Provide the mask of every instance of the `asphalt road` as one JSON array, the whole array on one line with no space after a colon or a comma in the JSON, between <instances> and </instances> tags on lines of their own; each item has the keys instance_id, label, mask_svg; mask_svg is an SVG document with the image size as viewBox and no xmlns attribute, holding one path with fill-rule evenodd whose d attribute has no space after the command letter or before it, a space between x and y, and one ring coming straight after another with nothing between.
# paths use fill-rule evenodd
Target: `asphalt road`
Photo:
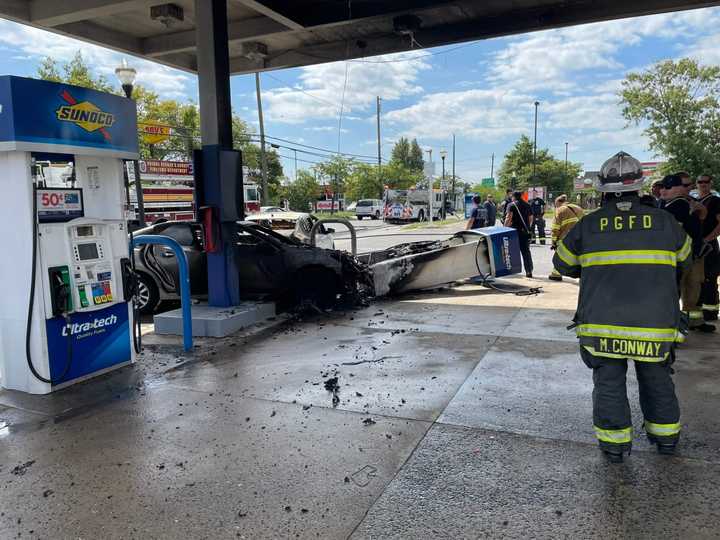
<instances>
[{"instance_id":1,"label":"asphalt road","mask_svg":"<svg viewBox=\"0 0 720 540\"><path fill-rule=\"evenodd\" d=\"M408 242L446 238L464 227L465 221L461 220L449 226L408 229L406 225L392 224L379 221L372 221L364 220L360 221L352 220L357 233L358 253L362 253L386 249L395 245ZM350 235L341 224L331 226L337 231L334 237L336 248L349 251L351 247Z\"/></svg>"}]
</instances>

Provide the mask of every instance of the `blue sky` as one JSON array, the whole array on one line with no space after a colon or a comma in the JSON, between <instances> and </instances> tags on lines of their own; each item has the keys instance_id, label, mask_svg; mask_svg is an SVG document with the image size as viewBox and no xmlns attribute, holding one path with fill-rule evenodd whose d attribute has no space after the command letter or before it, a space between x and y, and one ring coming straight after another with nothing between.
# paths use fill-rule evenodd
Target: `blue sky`
<instances>
[{"instance_id":1,"label":"blue sky","mask_svg":"<svg viewBox=\"0 0 720 540\"><path fill-rule=\"evenodd\" d=\"M432 148L435 161L441 149L451 150L453 133L456 137L456 171L466 181L473 182L490 174L491 155L495 153L495 168L521 133L532 137L534 101L539 100L538 147L547 147L560 159L564 158L565 142L569 142L569 159L582 163L587 170L597 169L604 159L622 148L643 160L654 160L640 127L625 127L616 93L626 73L639 70L661 60L691 56L706 64L720 64L720 7L586 25L374 58L262 73L266 134L299 143L361 155L376 156L375 96L382 97L383 157L387 157L394 141L401 136L416 137L423 148ZM44 55L67 61L79 48L98 72L114 79L113 70L123 57L118 53L0 19L0 73L32 76ZM139 71L138 80L168 98L197 100L196 77L133 57L130 61ZM234 110L256 128L257 116L254 75L234 76L231 83ZM301 169L323 158L299 152ZM284 159L285 173L292 178L294 169L293 159ZM280 149L282 155L293 156L292 150ZM343 111L341 128L338 119L341 105ZM452 166L452 157L447 158L448 171Z\"/></svg>"}]
</instances>

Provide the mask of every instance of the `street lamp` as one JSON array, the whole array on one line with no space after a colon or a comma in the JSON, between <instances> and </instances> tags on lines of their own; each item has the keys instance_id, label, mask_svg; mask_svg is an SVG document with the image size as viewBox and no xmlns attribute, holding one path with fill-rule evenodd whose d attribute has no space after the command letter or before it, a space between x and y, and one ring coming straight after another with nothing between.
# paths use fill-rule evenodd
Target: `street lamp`
<instances>
[{"instance_id":1,"label":"street lamp","mask_svg":"<svg viewBox=\"0 0 720 540\"><path fill-rule=\"evenodd\" d=\"M137 71L128 65L126 60L123 58L120 66L115 69L115 73L118 79L119 80L127 98L131 100L135 80L137 75Z\"/></svg>"},{"instance_id":2,"label":"street lamp","mask_svg":"<svg viewBox=\"0 0 720 540\"><path fill-rule=\"evenodd\" d=\"M137 75L137 71L128 65L127 61L123 59L120 66L115 69L115 73L127 98L132 99L133 86ZM144 200L140 178L139 162L134 159L133 166L137 202L138 218L139 224L142 228L146 225L145 218ZM126 192L129 186L126 184ZM128 192L128 204L129 202L129 190Z\"/></svg>"},{"instance_id":3,"label":"street lamp","mask_svg":"<svg viewBox=\"0 0 720 540\"><path fill-rule=\"evenodd\" d=\"M440 152L442 163L442 174L441 187L443 198L443 204L441 212L444 220L445 216L446 201L445 198L446 197L445 192L446 186L445 181L446 183L445 174L445 160L447 156L447 152L444 148Z\"/></svg>"},{"instance_id":4,"label":"street lamp","mask_svg":"<svg viewBox=\"0 0 720 540\"><path fill-rule=\"evenodd\" d=\"M537 131L538 113L538 109L540 102L535 100L534 104L535 108L534 135L533 152L533 184L536 180L536 164L537 142Z\"/></svg>"}]
</instances>

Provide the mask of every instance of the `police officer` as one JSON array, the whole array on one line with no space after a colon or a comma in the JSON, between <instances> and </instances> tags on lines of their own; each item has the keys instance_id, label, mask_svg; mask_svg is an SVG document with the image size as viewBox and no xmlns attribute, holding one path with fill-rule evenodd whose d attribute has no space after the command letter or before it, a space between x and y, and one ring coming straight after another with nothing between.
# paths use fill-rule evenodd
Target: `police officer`
<instances>
[{"instance_id":1,"label":"police officer","mask_svg":"<svg viewBox=\"0 0 720 540\"><path fill-rule=\"evenodd\" d=\"M530 206L533 219L531 243L536 243L536 238L539 237L541 245L545 245L545 225L544 216L546 204L544 200L539 196L537 190L532 189L531 196ZM537 231L537 237L536 234L536 229Z\"/></svg>"},{"instance_id":2,"label":"police officer","mask_svg":"<svg viewBox=\"0 0 720 540\"><path fill-rule=\"evenodd\" d=\"M683 340L677 283L677 270L691 262L691 240L670 213L640 203L639 192L643 184L641 163L623 151L605 161L596 181L596 189L603 193L602 207L582 218L557 245L553 262L561 274L580 278L580 294L574 322L584 363L593 370L593 423L600 447L611 462L622 462L623 454L630 451L632 443L632 423L626 389L627 362L634 360L640 392L640 400L646 434L662 454L673 454L680 435L679 408L671 375L675 344Z\"/></svg>"}]
</instances>

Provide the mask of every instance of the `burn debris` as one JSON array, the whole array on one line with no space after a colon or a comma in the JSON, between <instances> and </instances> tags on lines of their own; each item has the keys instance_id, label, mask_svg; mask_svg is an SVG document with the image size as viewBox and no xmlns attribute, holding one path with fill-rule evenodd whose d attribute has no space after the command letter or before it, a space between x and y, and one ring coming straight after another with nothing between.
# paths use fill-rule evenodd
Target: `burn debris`
<instances>
[{"instance_id":1,"label":"burn debris","mask_svg":"<svg viewBox=\"0 0 720 540\"><path fill-rule=\"evenodd\" d=\"M339 393L340 389L338 377L334 376L335 377L328 378L324 383L324 387L327 391L332 393L332 399L333 407L336 407L340 403Z\"/></svg>"}]
</instances>

